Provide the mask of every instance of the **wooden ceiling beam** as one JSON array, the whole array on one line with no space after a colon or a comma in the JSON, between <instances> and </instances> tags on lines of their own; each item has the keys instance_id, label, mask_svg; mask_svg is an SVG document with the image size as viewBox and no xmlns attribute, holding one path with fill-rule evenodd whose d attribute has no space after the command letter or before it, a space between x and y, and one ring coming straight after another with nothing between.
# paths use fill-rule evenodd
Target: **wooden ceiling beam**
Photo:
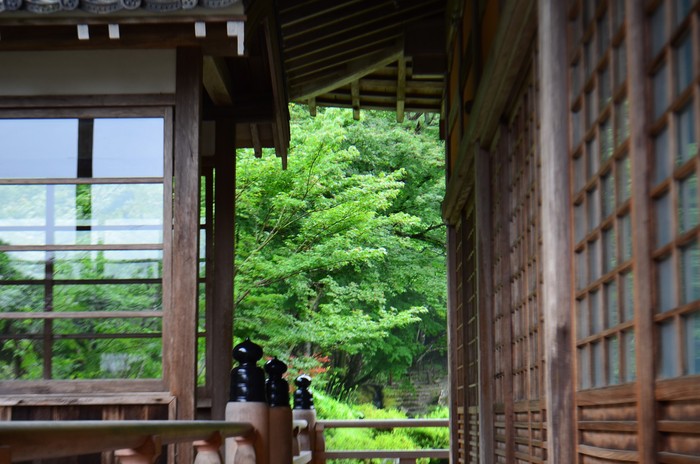
<instances>
[{"instance_id":1,"label":"wooden ceiling beam","mask_svg":"<svg viewBox=\"0 0 700 464\"><path fill-rule=\"evenodd\" d=\"M231 77L228 68L224 59L220 57L205 56L203 63L203 84L207 92L213 103L217 106L226 106L233 104Z\"/></svg>"},{"instance_id":2,"label":"wooden ceiling beam","mask_svg":"<svg viewBox=\"0 0 700 464\"><path fill-rule=\"evenodd\" d=\"M394 12L396 8L393 2L385 0L380 0L370 1L364 0L364 5L357 6L357 2L351 2L348 7L343 9L335 8L324 9L320 11L316 11L307 17L299 18L294 25L287 22L283 25L282 32L286 39L293 39L301 35L312 34L325 28L342 28L357 17L365 17L370 16L379 17Z\"/></svg>"},{"instance_id":3,"label":"wooden ceiling beam","mask_svg":"<svg viewBox=\"0 0 700 464\"><path fill-rule=\"evenodd\" d=\"M333 26L314 31L312 34L299 36L294 39L284 39L284 46L287 54L296 54L300 51L309 47L318 48L324 44L341 42L349 40L355 40L370 34L402 26L415 21L440 14L444 6L442 0L406 0L401 3L401 8L387 15L379 16L373 13L363 14L355 18L351 24L344 24L343 27Z\"/></svg>"},{"instance_id":4,"label":"wooden ceiling beam","mask_svg":"<svg viewBox=\"0 0 700 464\"><path fill-rule=\"evenodd\" d=\"M310 66L322 61L335 58L342 57L357 50L372 48L382 48L386 42L395 41L403 36L402 30L396 29L391 31L373 34L351 41L335 44L330 44L319 50L311 48L305 52L289 55L285 57L285 65L288 70L294 70L306 66Z\"/></svg>"},{"instance_id":5,"label":"wooden ceiling beam","mask_svg":"<svg viewBox=\"0 0 700 464\"><path fill-rule=\"evenodd\" d=\"M351 62L359 60L382 51L387 47L391 47L398 41L395 39L392 41L384 42L380 42L370 45L366 48L355 50L341 57L336 57L335 59L321 60L316 63L312 66L307 66L297 69L289 69L287 75L288 80L292 81L302 79L306 79L310 76L324 73L330 69L337 68Z\"/></svg>"},{"instance_id":6,"label":"wooden ceiling beam","mask_svg":"<svg viewBox=\"0 0 700 464\"><path fill-rule=\"evenodd\" d=\"M290 5L289 1L285 2L281 7L279 13L280 18L283 28L287 26L293 26L301 22L314 19L323 14L337 12L341 10L366 1L367 0L353 0L337 1L330 7L328 0L311 0L309 1L300 2L296 5Z\"/></svg>"},{"instance_id":7,"label":"wooden ceiling beam","mask_svg":"<svg viewBox=\"0 0 700 464\"><path fill-rule=\"evenodd\" d=\"M403 48L402 45L397 43L392 47L388 47L381 51L365 57L363 59L348 63L329 75L321 76L314 80L305 80L294 86L291 86L290 93L290 98L294 100L299 99L307 99L327 92L341 86L346 85L353 81L369 74L374 70L385 66L395 61L401 56Z\"/></svg>"}]
</instances>

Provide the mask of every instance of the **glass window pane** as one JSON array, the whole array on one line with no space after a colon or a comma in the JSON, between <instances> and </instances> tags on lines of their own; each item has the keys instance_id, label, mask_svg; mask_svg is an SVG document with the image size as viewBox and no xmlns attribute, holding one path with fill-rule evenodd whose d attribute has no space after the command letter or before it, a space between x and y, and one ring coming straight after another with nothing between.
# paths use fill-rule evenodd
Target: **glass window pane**
<instances>
[{"instance_id":1,"label":"glass window pane","mask_svg":"<svg viewBox=\"0 0 700 464\"><path fill-rule=\"evenodd\" d=\"M589 232L595 229L599 225L601 220L598 190L596 187L587 193L587 212L588 230Z\"/></svg>"},{"instance_id":2,"label":"glass window pane","mask_svg":"<svg viewBox=\"0 0 700 464\"><path fill-rule=\"evenodd\" d=\"M577 289L582 289L586 287L588 283L587 281L586 262L586 256L584 252L576 252L577 284Z\"/></svg>"},{"instance_id":3,"label":"glass window pane","mask_svg":"<svg viewBox=\"0 0 700 464\"><path fill-rule=\"evenodd\" d=\"M655 183L661 182L668 178L671 174L671 165L669 153L669 137L667 127L654 138L654 155L655 159L654 168L654 179Z\"/></svg>"},{"instance_id":4,"label":"glass window pane","mask_svg":"<svg viewBox=\"0 0 700 464\"><path fill-rule=\"evenodd\" d=\"M626 99L615 105L615 116L616 146L618 146L625 142L629 134L629 129L628 106L627 100Z\"/></svg>"},{"instance_id":5,"label":"glass window pane","mask_svg":"<svg viewBox=\"0 0 700 464\"><path fill-rule=\"evenodd\" d=\"M3 178L74 178L77 174L78 134L78 119L0 119L0 162Z\"/></svg>"},{"instance_id":6,"label":"glass window pane","mask_svg":"<svg viewBox=\"0 0 700 464\"><path fill-rule=\"evenodd\" d=\"M576 146L581 142L583 134L583 130L582 125L583 121L581 113L580 108L573 111L572 110L573 142L574 146Z\"/></svg>"},{"instance_id":7,"label":"glass window pane","mask_svg":"<svg viewBox=\"0 0 700 464\"><path fill-rule=\"evenodd\" d=\"M593 383L594 387L600 387L605 386L604 371L604 366L603 349L602 342L596 342L591 345L592 349L593 359Z\"/></svg>"},{"instance_id":8,"label":"glass window pane","mask_svg":"<svg viewBox=\"0 0 700 464\"><path fill-rule=\"evenodd\" d=\"M619 341L617 337L607 338L608 360L608 384L615 385L620 383L620 366L619 345Z\"/></svg>"},{"instance_id":9,"label":"glass window pane","mask_svg":"<svg viewBox=\"0 0 700 464\"><path fill-rule=\"evenodd\" d=\"M679 182L679 202L678 209L679 231L682 233L690 230L700 223L700 206L698 203L698 180L696 174L693 174Z\"/></svg>"},{"instance_id":10,"label":"glass window pane","mask_svg":"<svg viewBox=\"0 0 700 464\"><path fill-rule=\"evenodd\" d=\"M669 105L668 92L668 68L665 63L656 73L652 78L653 96L653 118L657 119L664 114Z\"/></svg>"},{"instance_id":11,"label":"glass window pane","mask_svg":"<svg viewBox=\"0 0 700 464\"><path fill-rule=\"evenodd\" d=\"M617 263L617 256L616 241L615 230L612 228L603 231L603 239L604 261L604 272L607 273L612 271L616 267Z\"/></svg>"},{"instance_id":12,"label":"glass window pane","mask_svg":"<svg viewBox=\"0 0 700 464\"><path fill-rule=\"evenodd\" d=\"M604 69L600 71L598 75L599 99L599 112L602 112L611 99L612 92L611 88L610 75L609 67L605 67Z\"/></svg>"},{"instance_id":13,"label":"glass window pane","mask_svg":"<svg viewBox=\"0 0 700 464\"><path fill-rule=\"evenodd\" d=\"M595 282L597 280L601 277L601 269L600 265L601 261L599 253L600 253L600 240L595 240L588 243L588 248L589 268L590 278L589 283Z\"/></svg>"},{"instance_id":14,"label":"glass window pane","mask_svg":"<svg viewBox=\"0 0 700 464\"><path fill-rule=\"evenodd\" d=\"M47 243L49 231L47 227L47 221L54 221L53 216L47 216L47 203L54 201L54 186L32 185L0 185L0 243L7 245L42 245Z\"/></svg>"},{"instance_id":15,"label":"glass window pane","mask_svg":"<svg viewBox=\"0 0 700 464\"><path fill-rule=\"evenodd\" d=\"M582 299L577 301L576 307L577 311L577 338L582 339L590 335L588 312L587 302L586 297Z\"/></svg>"},{"instance_id":16,"label":"glass window pane","mask_svg":"<svg viewBox=\"0 0 700 464\"><path fill-rule=\"evenodd\" d=\"M682 289L682 303L687 304L700 299L700 244L696 241L681 249L681 269L682 275L681 279Z\"/></svg>"},{"instance_id":17,"label":"glass window pane","mask_svg":"<svg viewBox=\"0 0 700 464\"><path fill-rule=\"evenodd\" d=\"M675 0L675 14L674 16L676 25L680 24L687 16L692 6L693 0Z\"/></svg>"},{"instance_id":18,"label":"glass window pane","mask_svg":"<svg viewBox=\"0 0 700 464\"><path fill-rule=\"evenodd\" d=\"M658 361L658 376L661 378L671 378L679 375L679 355L677 346L678 342L678 338L675 325L674 320L670 320L659 325L661 357Z\"/></svg>"},{"instance_id":19,"label":"glass window pane","mask_svg":"<svg viewBox=\"0 0 700 464\"><path fill-rule=\"evenodd\" d=\"M583 52L584 60L584 81L588 80L588 79L592 72L595 66L593 62L594 58L594 49L590 41L584 44Z\"/></svg>"},{"instance_id":20,"label":"glass window pane","mask_svg":"<svg viewBox=\"0 0 700 464\"><path fill-rule=\"evenodd\" d=\"M667 40L667 33L665 20L666 2L662 2L659 6L653 13L651 17L651 38L652 56L654 56L661 51Z\"/></svg>"},{"instance_id":21,"label":"glass window pane","mask_svg":"<svg viewBox=\"0 0 700 464\"><path fill-rule=\"evenodd\" d=\"M162 375L161 344L160 338L153 339L147 338L118 338L114 339L86 340L78 339L58 340L53 343L53 367L52 378L57 379L94 379L101 378L130 379L160 378Z\"/></svg>"},{"instance_id":22,"label":"glass window pane","mask_svg":"<svg viewBox=\"0 0 700 464\"><path fill-rule=\"evenodd\" d=\"M571 98L573 99L577 97L580 93L582 85L581 68L580 60L578 60L572 65L571 69L572 89L572 93Z\"/></svg>"},{"instance_id":23,"label":"glass window pane","mask_svg":"<svg viewBox=\"0 0 700 464\"><path fill-rule=\"evenodd\" d=\"M655 216L656 222L656 246L660 247L670 242L672 238L672 219L671 196L668 192L663 195L654 201Z\"/></svg>"},{"instance_id":24,"label":"glass window pane","mask_svg":"<svg viewBox=\"0 0 700 464\"><path fill-rule=\"evenodd\" d=\"M675 308L677 304L673 263L672 257L668 256L657 263L656 267L657 271L658 297L658 312L665 312Z\"/></svg>"},{"instance_id":25,"label":"glass window pane","mask_svg":"<svg viewBox=\"0 0 700 464\"><path fill-rule=\"evenodd\" d=\"M621 275L621 289L623 294L622 299L622 311L623 321L628 321L634 319L634 278L632 272L628 272Z\"/></svg>"},{"instance_id":26,"label":"glass window pane","mask_svg":"<svg viewBox=\"0 0 700 464\"><path fill-rule=\"evenodd\" d=\"M53 274L55 279L77 280L118 279L162 279L162 268L163 254L161 250L106 250L104 251L60 251L52 252L51 261L53 265Z\"/></svg>"},{"instance_id":27,"label":"glass window pane","mask_svg":"<svg viewBox=\"0 0 700 464\"><path fill-rule=\"evenodd\" d=\"M584 239L586 232L586 228L585 211L583 203L574 206L575 228L575 239L577 243Z\"/></svg>"},{"instance_id":28,"label":"glass window pane","mask_svg":"<svg viewBox=\"0 0 700 464\"><path fill-rule=\"evenodd\" d=\"M691 102L682 109L677 115L677 137L678 153L676 161L679 166L698 154L697 140L695 134L695 126L693 106Z\"/></svg>"},{"instance_id":29,"label":"glass window pane","mask_svg":"<svg viewBox=\"0 0 700 464\"><path fill-rule=\"evenodd\" d=\"M595 291L590 293L589 298L590 305L591 325L591 333L596 334L602 331L603 327L601 309L601 300L600 302L601 295L599 291Z\"/></svg>"},{"instance_id":30,"label":"glass window pane","mask_svg":"<svg viewBox=\"0 0 700 464\"><path fill-rule=\"evenodd\" d=\"M631 221L631 217L629 213L619 219L618 229L620 232L620 241L621 263L627 262L631 259L632 255L632 242Z\"/></svg>"},{"instance_id":31,"label":"glass window pane","mask_svg":"<svg viewBox=\"0 0 700 464\"><path fill-rule=\"evenodd\" d=\"M625 41L622 41L619 46L614 49L615 71L615 88L620 87L625 81L627 77L626 49Z\"/></svg>"},{"instance_id":32,"label":"glass window pane","mask_svg":"<svg viewBox=\"0 0 700 464\"><path fill-rule=\"evenodd\" d=\"M676 94L679 94L685 90L692 81L693 77L692 46L691 37L689 33L674 51L676 66L676 71L675 75L676 79Z\"/></svg>"},{"instance_id":33,"label":"glass window pane","mask_svg":"<svg viewBox=\"0 0 700 464\"><path fill-rule=\"evenodd\" d=\"M0 379L7 380L39 380L43 378L43 341L32 339L2 340L0 337L0 353L10 353L12 356L0 356ZM12 321L12 332L18 333L16 327L20 321ZM10 321L0 321L0 325L10 323Z\"/></svg>"},{"instance_id":34,"label":"glass window pane","mask_svg":"<svg viewBox=\"0 0 700 464\"><path fill-rule=\"evenodd\" d=\"M604 162L608 160L612 155L613 151L613 137L612 124L610 119L608 117L600 126L600 136L601 140L600 147L600 152L601 158Z\"/></svg>"},{"instance_id":35,"label":"glass window pane","mask_svg":"<svg viewBox=\"0 0 700 464\"><path fill-rule=\"evenodd\" d=\"M597 29L596 31L598 39L598 54L602 57L609 46L610 41L609 22L609 15L607 10L600 18L597 23Z\"/></svg>"},{"instance_id":36,"label":"glass window pane","mask_svg":"<svg viewBox=\"0 0 700 464\"><path fill-rule=\"evenodd\" d=\"M579 379L579 385L580 389L586 389L590 388L591 384L590 375L590 360L588 351L587 347L583 347L578 349L579 367L578 373Z\"/></svg>"},{"instance_id":37,"label":"glass window pane","mask_svg":"<svg viewBox=\"0 0 700 464\"><path fill-rule=\"evenodd\" d=\"M2 279L5 281L3 285L0 285L0 313L19 312L38 312L45 310L44 289L44 285L9 285L5 284L10 279ZM0 272L5 272L4 265L0 260ZM4 322L0 320L0 328ZM0 334L3 334L2 330L0 330ZM7 324L11 324L8 320Z\"/></svg>"},{"instance_id":38,"label":"glass window pane","mask_svg":"<svg viewBox=\"0 0 700 464\"><path fill-rule=\"evenodd\" d=\"M595 107L595 100L594 96L593 91L585 93L585 113L586 117L585 122L585 127L586 131L593 126L594 122L597 117L597 110Z\"/></svg>"},{"instance_id":39,"label":"glass window pane","mask_svg":"<svg viewBox=\"0 0 700 464\"><path fill-rule=\"evenodd\" d=\"M606 218L611 215L614 211L615 205L616 204L615 197L615 179L612 171L601 177L603 201L603 217Z\"/></svg>"},{"instance_id":40,"label":"glass window pane","mask_svg":"<svg viewBox=\"0 0 700 464\"><path fill-rule=\"evenodd\" d=\"M613 31L617 31L624 23L625 11L625 0L612 0L612 4L614 15L613 14L614 22L614 27Z\"/></svg>"},{"instance_id":41,"label":"glass window pane","mask_svg":"<svg viewBox=\"0 0 700 464\"><path fill-rule=\"evenodd\" d=\"M586 142L587 160L587 176L588 178L592 177L596 175L600 166L599 159L599 146L597 137Z\"/></svg>"},{"instance_id":42,"label":"glass window pane","mask_svg":"<svg viewBox=\"0 0 700 464\"><path fill-rule=\"evenodd\" d=\"M574 171L574 193L578 192L584 188L586 181L586 173L584 163L584 156L582 155L574 159L574 163L573 167Z\"/></svg>"},{"instance_id":43,"label":"glass window pane","mask_svg":"<svg viewBox=\"0 0 700 464\"><path fill-rule=\"evenodd\" d=\"M614 327L620 323L619 317L617 284L614 280L604 285L606 314L606 328L610 328Z\"/></svg>"},{"instance_id":44,"label":"glass window pane","mask_svg":"<svg viewBox=\"0 0 700 464\"><path fill-rule=\"evenodd\" d=\"M623 203L629 199L631 195L631 186L630 163L629 155L625 155L625 157L617 162L617 183L618 203Z\"/></svg>"},{"instance_id":45,"label":"glass window pane","mask_svg":"<svg viewBox=\"0 0 700 464\"><path fill-rule=\"evenodd\" d=\"M58 312L103 311L162 311L162 285L158 283L139 283L137 284L105 284L55 285L53 293L53 310Z\"/></svg>"},{"instance_id":46,"label":"glass window pane","mask_svg":"<svg viewBox=\"0 0 700 464\"><path fill-rule=\"evenodd\" d=\"M700 312L695 312L687 317L685 320L685 331L687 374L700 374Z\"/></svg>"},{"instance_id":47,"label":"glass window pane","mask_svg":"<svg viewBox=\"0 0 700 464\"><path fill-rule=\"evenodd\" d=\"M164 122L162 118L99 118L94 120L93 159L93 177L163 177L164 138Z\"/></svg>"},{"instance_id":48,"label":"glass window pane","mask_svg":"<svg viewBox=\"0 0 700 464\"><path fill-rule=\"evenodd\" d=\"M625 381L631 382L636 380L636 358L635 337L633 329L623 332L625 367Z\"/></svg>"}]
</instances>

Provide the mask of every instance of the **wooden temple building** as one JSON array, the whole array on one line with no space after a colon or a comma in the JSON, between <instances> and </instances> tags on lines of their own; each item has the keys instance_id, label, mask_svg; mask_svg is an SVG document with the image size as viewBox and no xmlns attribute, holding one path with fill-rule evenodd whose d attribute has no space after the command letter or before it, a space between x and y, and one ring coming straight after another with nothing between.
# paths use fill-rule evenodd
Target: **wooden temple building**
<instances>
[{"instance_id":1,"label":"wooden temple building","mask_svg":"<svg viewBox=\"0 0 700 464\"><path fill-rule=\"evenodd\" d=\"M442 213L447 226L451 408L451 463L700 463L700 96L700 2L691 0L0 0L0 420L223 419L231 360L235 149L274 147L282 168L288 162L289 102L352 108L358 118L362 109L391 109L402 119L407 112L439 112L446 146L446 193ZM122 340L137 340L156 367L136 354L113 349ZM100 353L98 366L74 357L87 348ZM177 462L190 458L184 447Z\"/></svg>"}]
</instances>

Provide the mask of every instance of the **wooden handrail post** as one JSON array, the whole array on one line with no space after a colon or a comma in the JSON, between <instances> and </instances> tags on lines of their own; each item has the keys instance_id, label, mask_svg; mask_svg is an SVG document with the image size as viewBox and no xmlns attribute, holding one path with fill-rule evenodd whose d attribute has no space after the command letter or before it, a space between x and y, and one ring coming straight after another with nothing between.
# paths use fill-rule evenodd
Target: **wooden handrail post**
<instances>
[{"instance_id":1,"label":"wooden handrail post","mask_svg":"<svg viewBox=\"0 0 700 464\"><path fill-rule=\"evenodd\" d=\"M11 462L11 451L10 447L6 446L0 446L0 464L10 464Z\"/></svg>"},{"instance_id":2,"label":"wooden handrail post","mask_svg":"<svg viewBox=\"0 0 700 464\"><path fill-rule=\"evenodd\" d=\"M314 464L326 464L325 455L325 448L324 425L321 423L316 423L314 430L314 444L312 462Z\"/></svg>"},{"instance_id":3,"label":"wooden handrail post","mask_svg":"<svg viewBox=\"0 0 700 464\"><path fill-rule=\"evenodd\" d=\"M262 358L262 348L248 339L235 346L233 350L233 357L241 364L231 370L231 388L230 401L226 407L225 417L227 421L242 422L250 423L254 429L250 436L225 439L225 464L268 464L269 408L265 400L265 382L263 370L255 364Z\"/></svg>"},{"instance_id":4,"label":"wooden handrail post","mask_svg":"<svg viewBox=\"0 0 700 464\"><path fill-rule=\"evenodd\" d=\"M121 449L115 451L115 455L121 464L153 464L160 454L162 447L160 436L150 436L142 445L137 448L131 449Z\"/></svg>"},{"instance_id":5,"label":"wooden handrail post","mask_svg":"<svg viewBox=\"0 0 700 464\"><path fill-rule=\"evenodd\" d=\"M223 440L220 433L216 432L208 440L200 440L193 442L193 446L197 449L197 453L193 464L222 464L220 450Z\"/></svg>"},{"instance_id":6,"label":"wooden handrail post","mask_svg":"<svg viewBox=\"0 0 700 464\"><path fill-rule=\"evenodd\" d=\"M266 384L266 399L269 406L269 418L268 455L270 463L277 464L292 464L293 460L292 431L292 413L289 400L289 383L281 377L287 370L287 366L276 357L264 364L268 377Z\"/></svg>"}]
</instances>

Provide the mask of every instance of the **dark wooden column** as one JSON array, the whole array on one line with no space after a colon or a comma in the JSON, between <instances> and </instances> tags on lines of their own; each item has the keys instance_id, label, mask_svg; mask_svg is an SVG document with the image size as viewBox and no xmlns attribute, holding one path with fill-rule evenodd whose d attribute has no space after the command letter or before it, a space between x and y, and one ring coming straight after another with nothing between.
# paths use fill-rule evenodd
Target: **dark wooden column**
<instances>
[{"instance_id":1,"label":"dark wooden column","mask_svg":"<svg viewBox=\"0 0 700 464\"><path fill-rule=\"evenodd\" d=\"M211 415L213 420L224 420L225 409L229 394L230 374L232 359L233 292L235 219L235 124L232 119L216 121L215 152L215 192L214 201L216 205L214 215L214 264L212 324L208 329L207 342L212 361L210 366L211 372L212 411Z\"/></svg>"},{"instance_id":2,"label":"dark wooden column","mask_svg":"<svg viewBox=\"0 0 700 464\"><path fill-rule=\"evenodd\" d=\"M491 216L491 188L490 153L477 147L476 160L476 206L476 213L478 297L479 343L480 392L479 404L480 410L480 464L492 464L494 457L493 380L494 351L493 342L493 265L491 241L492 237Z\"/></svg>"},{"instance_id":3,"label":"dark wooden column","mask_svg":"<svg viewBox=\"0 0 700 464\"><path fill-rule=\"evenodd\" d=\"M540 126L543 263L543 293L545 373L548 463L553 464L567 464L575 462L574 403L572 371L573 364L571 322L572 318L571 261L571 222L569 218L570 193L569 176L567 98L566 3L559 0L538 0L538 32L541 122Z\"/></svg>"},{"instance_id":4,"label":"dark wooden column","mask_svg":"<svg viewBox=\"0 0 700 464\"><path fill-rule=\"evenodd\" d=\"M656 429L655 372L654 365L655 353L653 312L651 292L646 289L654 289L656 285L652 277L651 240L649 233L651 201L649 196L647 176L651 169L649 165L646 130L650 113L649 102L645 94L645 81L647 80L646 49L641 46L628 47L627 61L628 71L628 99L630 106L630 144L632 196L632 233L634 288L634 302L636 325L636 335L635 340L637 383L637 412L639 455L640 462L656 462L656 450L657 442ZM643 44L645 12L641 2L627 0L626 4L627 36L627 44Z\"/></svg>"},{"instance_id":5,"label":"dark wooden column","mask_svg":"<svg viewBox=\"0 0 700 464\"><path fill-rule=\"evenodd\" d=\"M458 463L459 449L458 433L457 406L456 394L457 390L457 355L455 348L457 344L456 321L457 295L456 296L457 280L456 250L457 250L455 226L448 224L447 229L447 272L448 286L447 317L448 357L448 374L450 381L450 453L451 457L450 462Z\"/></svg>"},{"instance_id":6,"label":"dark wooden column","mask_svg":"<svg viewBox=\"0 0 700 464\"><path fill-rule=\"evenodd\" d=\"M174 138L174 178L171 293L169 313L163 321L164 340L165 376L171 392L176 398L176 419L195 419L196 351L198 285L198 247L200 207L199 182L199 136L201 105L202 71L202 56L200 48L179 48L177 52L176 77L176 96ZM191 447L179 446L177 462L191 462Z\"/></svg>"}]
</instances>

